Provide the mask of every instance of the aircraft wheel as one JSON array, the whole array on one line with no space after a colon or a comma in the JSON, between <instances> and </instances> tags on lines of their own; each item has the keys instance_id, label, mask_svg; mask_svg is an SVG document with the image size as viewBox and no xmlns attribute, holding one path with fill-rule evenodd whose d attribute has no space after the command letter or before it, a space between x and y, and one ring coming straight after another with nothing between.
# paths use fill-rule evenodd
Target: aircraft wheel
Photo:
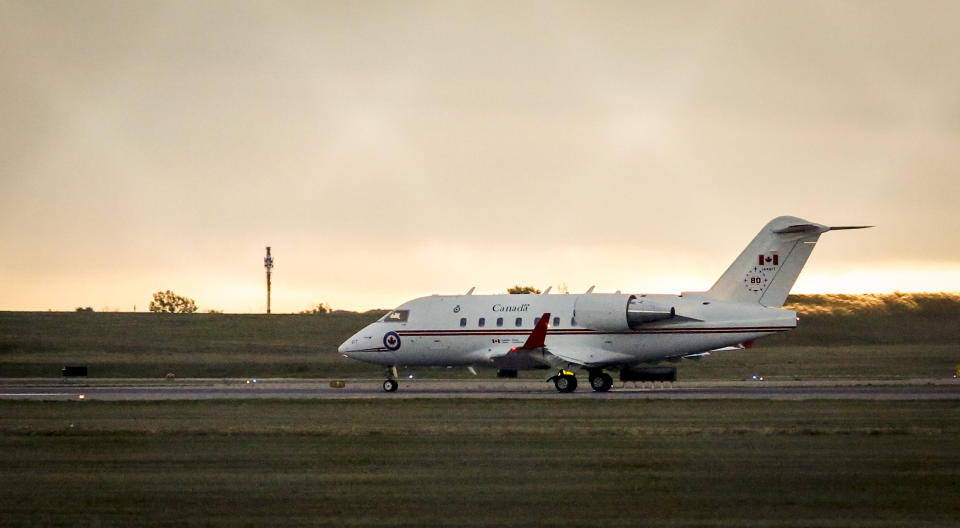
<instances>
[{"instance_id":1,"label":"aircraft wheel","mask_svg":"<svg viewBox=\"0 0 960 528\"><path fill-rule=\"evenodd\" d=\"M564 393L574 392L577 387L577 380L575 376L569 375L559 375L554 378L555 386L558 391Z\"/></svg>"},{"instance_id":2,"label":"aircraft wheel","mask_svg":"<svg viewBox=\"0 0 960 528\"><path fill-rule=\"evenodd\" d=\"M613 384L613 379L609 374L601 372L590 377L590 384L592 389L597 392L604 392L609 391Z\"/></svg>"},{"instance_id":3,"label":"aircraft wheel","mask_svg":"<svg viewBox=\"0 0 960 528\"><path fill-rule=\"evenodd\" d=\"M386 392L396 392L398 388L398 382L392 379L388 379L383 382L383 390Z\"/></svg>"}]
</instances>

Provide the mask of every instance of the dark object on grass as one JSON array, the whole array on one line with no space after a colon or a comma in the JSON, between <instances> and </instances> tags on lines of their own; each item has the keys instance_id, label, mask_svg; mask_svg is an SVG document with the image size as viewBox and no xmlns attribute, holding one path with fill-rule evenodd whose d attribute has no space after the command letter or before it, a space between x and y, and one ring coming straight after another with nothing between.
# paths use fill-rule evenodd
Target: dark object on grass
<instances>
[{"instance_id":1,"label":"dark object on grass","mask_svg":"<svg viewBox=\"0 0 960 528\"><path fill-rule=\"evenodd\" d=\"M87 366L65 366L62 370L62 377L88 376L88 370Z\"/></svg>"},{"instance_id":2,"label":"dark object on grass","mask_svg":"<svg viewBox=\"0 0 960 528\"><path fill-rule=\"evenodd\" d=\"M676 367L661 366L659 367L633 368L625 368L620 371L620 381L626 382L666 381L673 382L677 380L676 371Z\"/></svg>"}]
</instances>

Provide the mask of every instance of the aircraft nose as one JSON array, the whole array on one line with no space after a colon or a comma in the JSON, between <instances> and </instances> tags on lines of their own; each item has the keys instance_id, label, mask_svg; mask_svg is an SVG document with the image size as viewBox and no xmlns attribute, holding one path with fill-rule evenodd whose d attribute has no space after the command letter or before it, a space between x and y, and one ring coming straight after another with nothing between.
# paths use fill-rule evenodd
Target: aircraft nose
<instances>
[{"instance_id":1,"label":"aircraft nose","mask_svg":"<svg viewBox=\"0 0 960 528\"><path fill-rule=\"evenodd\" d=\"M356 347L352 346L357 343L357 337L353 336L342 343L338 348L338 353L343 354L347 354Z\"/></svg>"},{"instance_id":2,"label":"aircraft nose","mask_svg":"<svg viewBox=\"0 0 960 528\"><path fill-rule=\"evenodd\" d=\"M338 352L342 355L347 355L364 348L363 343L365 336L363 331L362 331L355 334L342 343L338 348Z\"/></svg>"},{"instance_id":3,"label":"aircraft nose","mask_svg":"<svg viewBox=\"0 0 960 528\"><path fill-rule=\"evenodd\" d=\"M347 358L377 364L391 365L396 364L396 358L394 352L399 346L399 341L394 341L396 348L388 349L387 342L382 341L381 329L368 327L353 335L338 347L338 353Z\"/></svg>"}]
</instances>

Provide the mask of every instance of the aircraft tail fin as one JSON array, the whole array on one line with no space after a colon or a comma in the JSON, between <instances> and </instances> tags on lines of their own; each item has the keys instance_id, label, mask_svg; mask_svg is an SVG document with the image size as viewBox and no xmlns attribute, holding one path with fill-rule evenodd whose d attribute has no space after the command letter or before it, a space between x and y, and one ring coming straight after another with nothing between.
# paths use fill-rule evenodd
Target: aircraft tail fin
<instances>
[{"instance_id":1,"label":"aircraft tail fin","mask_svg":"<svg viewBox=\"0 0 960 528\"><path fill-rule=\"evenodd\" d=\"M821 234L833 230L866 228L872 226L854 226L832 227L814 223L795 217L784 216L773 219L765 226L706 294L709 298L737 302L755 302L768 307L778 307L782 306Z\"/></svg>"}]
</instances>

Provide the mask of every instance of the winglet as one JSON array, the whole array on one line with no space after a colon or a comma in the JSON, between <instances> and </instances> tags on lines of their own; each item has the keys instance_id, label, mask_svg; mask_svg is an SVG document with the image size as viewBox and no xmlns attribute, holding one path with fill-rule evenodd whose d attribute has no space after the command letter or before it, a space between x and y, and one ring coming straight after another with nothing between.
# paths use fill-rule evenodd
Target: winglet
<instances>
[{"instance_id":1,"label":"winglet","mask_svg":"<svg viewBox=\"0 0 960 528\"><path fill-rule=\"evenodd\" d=\"M519 348L530 350L544 347L545 343L545 339L551 314L549 313L544 313L522 347Z\"/></svg>"}]
</instances>

